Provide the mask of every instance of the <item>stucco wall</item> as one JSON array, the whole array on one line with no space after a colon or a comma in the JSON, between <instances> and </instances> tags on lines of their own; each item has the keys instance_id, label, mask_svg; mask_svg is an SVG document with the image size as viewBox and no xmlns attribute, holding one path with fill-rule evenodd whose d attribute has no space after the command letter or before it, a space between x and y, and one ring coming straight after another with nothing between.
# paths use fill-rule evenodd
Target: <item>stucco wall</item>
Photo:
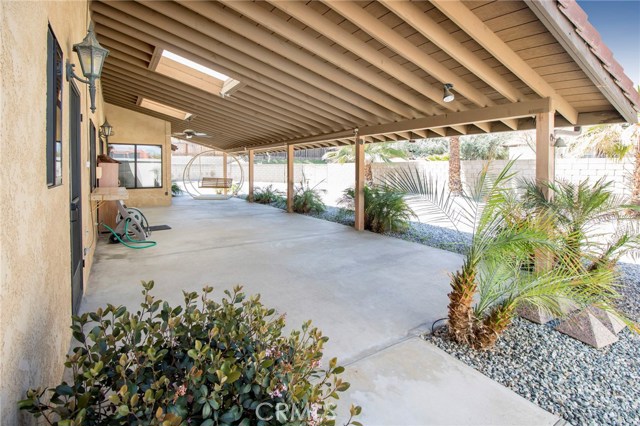
<instances>
[{"instance_id":1,"label":"stucco wall","mask_svg":"<svg viewBox=\"0 0 640 426\"><path fill-rule=\"evenodd\" d=\"M166 206L171 204L171 127L169 122L109 104L105 102L105 114L113 128L114 135L109 138L109 143L120 144L136 144L161 145L163 150L162 188L144 189L128 189L129 200L125 203L129 206L141 207L150 206Z\"/></svg>"},{"instance_id":2,"label":"stucco wall","mask_svg":"<svg viewBox=\"0 0 640 426\"><path fill-rule=\"evenodd\" d=\"M31 416L17 412L16 403L29 387L50 386L58 383L62 376L64 359L70 344L71 309L69 188L69 83L63 78L62 185L48 189L46 182L46 86L47 26L49 22L63 51L64 59L78 63L76 54L72 52L72 45L83 40L88 26L88 3L75 1L37 2L14 2L0 1L0 200L0 424L9 425L32 423ZM89 187L89 170L85 165L89 160L89 124L91 120L97 128L104 121L99 83L97 99L98 109L94 115L89 109L87 85L78 82L83 120L81 127L82 158L83 244L86 251L84 275L87 283L96 239L92 227Z\"/></svg>"}]
</instances>

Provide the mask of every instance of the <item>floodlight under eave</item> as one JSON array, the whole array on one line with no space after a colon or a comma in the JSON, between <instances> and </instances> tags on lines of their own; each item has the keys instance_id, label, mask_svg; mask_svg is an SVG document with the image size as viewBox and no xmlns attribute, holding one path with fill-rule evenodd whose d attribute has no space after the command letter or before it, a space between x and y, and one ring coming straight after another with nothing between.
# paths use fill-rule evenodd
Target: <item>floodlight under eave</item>
<instances>
[{"instance_id":1,"label":"floodlight under eave","mask_svg":"<svg viewBox=\"0 0 640 426\"><path fill-rule=\"evenodd\" d=\"M554 145L555 148L565 148L568 146L566 142L563 138L559 137L557 138L556 139Z\"/></svg>"},{"instance_id":2,"label":"floodlight under eave","mask_svg":"<svg viewBox=\"0 0 640 426\"><path fill-rule=\"evenodd\" d=\"M95 113L95 96L96 88L95 81L100 78L104 62L110 51L100 45L95 35L93 22L90 24L87 34L82 42L73 45L73 50L78 56L83 76L87 79L82 79L77 76L74 71L74 64L67 62L67 80L74 78L79 81L89 85L91 106L91 111Z\"/></svg>"},{"instance_id":3,"label":"floodlight under eave","mask_svg":"<svg viewBox=\"0 0 640 426\"><path fill-rule=\"evenodd\" d=\"M443 101L447 103L451 102L455 99L455 95L451 92L452 87L453 89L453 84L447 83L445 83L444 86L443 97Z\"/></svg>"}]
</instances>

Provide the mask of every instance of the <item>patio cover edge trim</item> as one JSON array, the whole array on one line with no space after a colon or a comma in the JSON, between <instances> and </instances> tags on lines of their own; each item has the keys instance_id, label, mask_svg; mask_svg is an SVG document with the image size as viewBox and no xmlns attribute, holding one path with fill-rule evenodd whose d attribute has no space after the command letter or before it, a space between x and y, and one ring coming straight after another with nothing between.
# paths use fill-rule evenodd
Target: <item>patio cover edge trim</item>
<instances>
[{"instance_id":1,"label":"patio cover edge trim","mask_svg":"<svg viewBox=\"0 0 640 426\"><path fill-rule=\"evenodd\" d=\"M391 133L413 131L439 127L462 125L533 116L540 113L547 113L553 110L551 98L543 98L529 101L505 104L497 106L438 115L439 116L426 117L379 125L367 126L358 128L358 133L360 137L379 135ZM260 149L281 147L289 145L297 145L318 142L325 142L340 139L353 137L354 129L291 140L255 146L247 146L247 149ZM235 152L244 151L244 148L229 149L227 152Z\"/></svg>"},{"instance_id":2,"label":"patio cover edge trim","mask_svg":"<svg viewBox=\"0 0 640 426\"><path fill-rule=\"evenodd\" d=\"M578 33L574 22L559 10L559 4L555 1L523 0L553 35L596 86L598 86L603 94L626 120L631 123L637 122L638 118L634 107L640 109L640 105L636 105L624 95L623 90L634 90L634 88L621 87L614 80L614 76L605 70L601 62ZM593 31L600 42L601 38L595 29Z\"/></svg>"}]
</instances>

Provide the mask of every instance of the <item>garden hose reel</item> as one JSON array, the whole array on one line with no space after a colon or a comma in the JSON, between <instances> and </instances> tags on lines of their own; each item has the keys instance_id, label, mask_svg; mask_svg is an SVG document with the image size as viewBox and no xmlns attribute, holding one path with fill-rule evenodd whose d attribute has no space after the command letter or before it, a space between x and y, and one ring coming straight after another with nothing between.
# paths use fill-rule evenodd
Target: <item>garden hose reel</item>
<instances>
[{"instance_id":1,"label":"garden hose reel","mask_svg":"<svg viewBox=\"0 0 640 426\"><path fill-rule=\"evenodd\" d=\"M147 220L143 213L138 208L127 207L121 200L116 201L118 212L116 216L116 225L115 229L111 230L111 234L109 239L111 243L135 243L146 242L151 233L151 231Z\"/></svg>"}]
</instances>

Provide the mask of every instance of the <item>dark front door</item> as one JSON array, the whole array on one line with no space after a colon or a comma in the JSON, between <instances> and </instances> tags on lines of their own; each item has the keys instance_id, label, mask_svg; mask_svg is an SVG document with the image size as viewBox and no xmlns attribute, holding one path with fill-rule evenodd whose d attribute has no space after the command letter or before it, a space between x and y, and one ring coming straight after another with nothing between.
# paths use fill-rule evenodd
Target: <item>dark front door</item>
<instances>
[{"instance_id":1,"label":"dark front door","mask_svg":"<svg viewBox=\"0 0 640 426\"><path fill-rule=\"evenodd\" d=\"M76 315L82 298L83 288L83 252L82 229L82 215L81 176L82 169L81 154L81 133L80 129L81 123L80 100L80 95L76 86L72 83L70 87L70 198L71 243L72 302L72 313Z\"/></svg>"}]
</instances>

